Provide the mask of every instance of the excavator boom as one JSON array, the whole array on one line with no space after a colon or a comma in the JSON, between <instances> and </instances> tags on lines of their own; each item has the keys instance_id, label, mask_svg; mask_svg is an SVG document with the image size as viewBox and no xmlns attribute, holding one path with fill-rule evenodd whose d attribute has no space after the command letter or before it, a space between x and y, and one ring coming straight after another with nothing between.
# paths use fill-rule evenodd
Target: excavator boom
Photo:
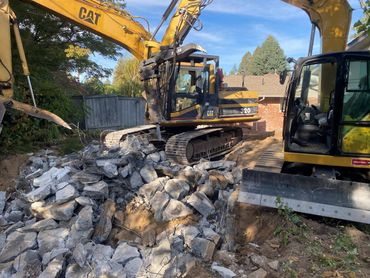
<instances>
[{"instance_id":1,"label":"excavator boom","mask_svg":"<svg viewBox=\"0 0 370 278\"><path fill-rule=\"evenodd\" d=\"M141 60L146 59L147 53L145 50L145 42L151 40L151 34L132 16L124 10L120 10L109 4L96 0L69 0L65 1L49 0L26 0L25 2L35 5L54 14L78 25L85 29L89 30L105 38L118 44L134 55L137 59Z\"/></svg>"},{"instance_id":2,"label":"excavator boom","mask_svg":"<svg viewBox=\"0 0 370 278\"><path fill-rule=\"evenodd\" d=\"M309 16L311 21L320 31L322 39L321 50L323 54L327 53L344 51L346 48L352 17L352 9L347 0L314 0L316 1L308 0L281 0L304 10Z\"/></svg>"}]
</instances>

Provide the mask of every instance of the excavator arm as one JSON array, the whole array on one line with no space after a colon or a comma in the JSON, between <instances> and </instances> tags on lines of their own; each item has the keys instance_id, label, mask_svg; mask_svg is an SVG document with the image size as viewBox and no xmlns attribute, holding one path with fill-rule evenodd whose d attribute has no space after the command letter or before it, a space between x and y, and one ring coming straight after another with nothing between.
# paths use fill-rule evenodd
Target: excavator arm
<instances>
[{"instance_id":1,"label":"excavator arm","mask_svg":"<svg viewBox=\"0 0 370 278\"><path fill-rule=\"evenodd\" d=\"M352 9L347 0L281 0L304 10L309 16L311 21L320 31L322 38L321 52L324 54L327 53L344 51L346 48L352 15Z\"/></svg>"},{"instance_id":2,"label":"excavator arm","mask_svg":"<svg viewBox=\"0 0 370 278\"><path fill-rule=\"evenodd\" d=\"M163 37L161 44L164 45L169 45L176 44L181 45L189 31L193 28L197 21L201 12L201 9L211 3L209 0L181 0L178 6L177 10L171 20Z\"/></svg>"}]
</instances>

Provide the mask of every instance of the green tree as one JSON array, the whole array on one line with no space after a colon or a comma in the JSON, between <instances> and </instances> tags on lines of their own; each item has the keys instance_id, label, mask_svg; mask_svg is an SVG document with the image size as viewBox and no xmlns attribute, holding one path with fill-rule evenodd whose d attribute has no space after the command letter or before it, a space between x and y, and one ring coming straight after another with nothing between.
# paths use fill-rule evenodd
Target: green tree
<instances>
[{"instance_id":1,"label":"green tree","mask_svg":"<svg viewBox=\"0 0 370 278\"><path fill-rule=\"evenodd\" d=\"M360 0L360 3L362 8L364 12L364 14L362 18L354 24L354 28L357 35L360 34L364 32L367 32L370 36L370 0Z\"/></svg>"},{"instance_id":2,"label":"green tree","mask_svg":"<svg viewBox=\"0 0 370 278\"><path fill-rule=\"evenodd\" d=\"M253 54L253 59L251 65L251 73L254 75L263 75L269 73L279 73L283 71L287 67L287 63L285 59L285 55L278 42L274 37L270 35L267 38L260 47L257 47Z\"/></svg>"},{"instance_id":3,"label":"green tree","mask_svg":"<svg viewBox=\"0 0 370 278\"><path fill-rule=\"evenodd\" d=\"M39 8L23 2L14 0L11 4L20 22L21 34L31 72L36 99L39 107L46 109L60 116L68 122L77 122L82 115L72 102L71 95L78 94L84 91L83 86L70 76L77 72L88 77L102 78L110 74L111 70L106 68L90 59L91 53L114 59L120 55L120 47L76 26L49 13ZM4 129L0 136L1 151L11 149L15 146L20 146L29 144L34 145L38 142L42 143L56 138L65 132L65 130L43 120L39 120L14 111L9 110L4 119ZM16 81L14 87L15 99L31 104L28 87L22 73L17 51L13 51L14 76ZM108 1L115 4L123 1ZM13 50L17 49L13 40Z\"/></svg>"},{"instance_id":4,"label":"green tree","mask_svg":"<svg viewBox=\"0 0 370 278\"><path fill-rule=\"evenodd\" d=\"M130 58L123 58L119 59L114 71L113 85L117 94L126 96L135 97L141 97L143 90L143 85L140 79L139 66L140 62L136 58L132 57Z\"/></svg>"},{"instance_id":5,"label":"green tree","mask_svg":"<svg viewBox=\"0 0 370 278\"><path fill-rule=\"evenodd\" d=\"M245 54L242 58L241 62L239 66L238 72L239 74L250 75L252 71L252 69L251 69L253 57L251 53L249 51L245 53Z\"/></svg>"},{"instance_id":6,"label":"green tree","mask_svg":"<svg viewBox=\"0 0 370 278\"><path fill-rule=\"evenodd\" d=\"M238 73L238 69L236 64L234 64L231 70L230 69L229 75L236 75Z\"/></svg>"}]
</instances>

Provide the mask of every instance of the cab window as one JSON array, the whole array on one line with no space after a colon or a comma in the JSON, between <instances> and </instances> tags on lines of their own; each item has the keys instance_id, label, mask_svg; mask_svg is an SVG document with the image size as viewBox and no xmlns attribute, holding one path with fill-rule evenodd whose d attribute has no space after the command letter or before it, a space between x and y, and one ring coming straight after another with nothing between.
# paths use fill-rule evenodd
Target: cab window
<instances>
[{"instance_id":1,"label":"cab window","mask_svg":"<svg viewBox=\"0 0 370 278\"><path fill-rule=\"evenodd\" d=\"M343 117L342 115L344 121L370 121L368 116L370 112L370 86L369 88L370 80L370 61L366 60L358 60L356 61L350 61L348 65L348 74L346 84L346 88L344 93L343 106Z\"/></svg>"}]
</instances>

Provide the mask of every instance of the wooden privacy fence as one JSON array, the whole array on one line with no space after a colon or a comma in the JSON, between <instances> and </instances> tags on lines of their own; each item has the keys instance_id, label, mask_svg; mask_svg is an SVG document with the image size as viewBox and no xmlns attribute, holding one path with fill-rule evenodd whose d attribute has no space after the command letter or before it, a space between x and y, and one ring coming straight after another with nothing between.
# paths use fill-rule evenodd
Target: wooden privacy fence
<instances>
[{"instance_id":1,"label":"wooden privacy fence","mask_svg":"<svg viewBox=\"0 0 370 278\"><path fill-rule=\"evenodd\" d=\"M87 130L98 129L115 129L131 127L144 124L145 102L144 98L132 98L113 95L98 95L94 96L83 96L73 97L77 105L83 105L85 112L84 122L82 128Z\"/></svg>"}]
</instances>

